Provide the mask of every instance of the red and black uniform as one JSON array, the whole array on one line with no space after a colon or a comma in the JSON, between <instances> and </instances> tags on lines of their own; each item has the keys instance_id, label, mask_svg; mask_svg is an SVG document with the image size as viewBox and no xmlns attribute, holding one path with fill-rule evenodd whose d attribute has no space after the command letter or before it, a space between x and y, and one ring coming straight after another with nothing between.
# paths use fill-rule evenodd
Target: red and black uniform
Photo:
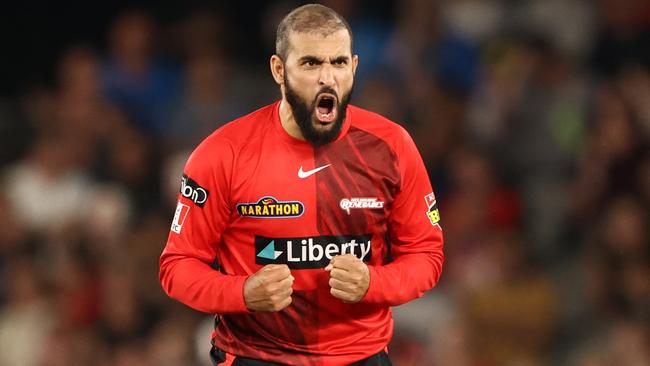
<instances>
[{"instance_id":1,"label":"red and black uniform","mask_svg":"<svg viewBox=\"0 0 650 366\"><path fill-rule=\"evenodd\" d=\"M190 157L184 170L178 204L168 241L160 260L160 281L170 296L200 311L220 314L221 320L213 336L214 344L229 354L290 365L345 365L361 360L385 349L393 333L391 306L402 304L420 296L436 284L443 266L443 239L435 198L421 158L411 138L402 127L378 115L349 105L340 136L334 142L318 147L292 137L283 129L279 117L280 102L276 102L223 126L202 142ZM295 278L291 305L279 312L251 312L245 307L243 285L247 277L269 263L286 263ZM333 255L353 253L366 262L370 272L370 286L362 300L354 304L344 303L330 294L329 273L323 270Z\"/></svg>"}]
</instances>

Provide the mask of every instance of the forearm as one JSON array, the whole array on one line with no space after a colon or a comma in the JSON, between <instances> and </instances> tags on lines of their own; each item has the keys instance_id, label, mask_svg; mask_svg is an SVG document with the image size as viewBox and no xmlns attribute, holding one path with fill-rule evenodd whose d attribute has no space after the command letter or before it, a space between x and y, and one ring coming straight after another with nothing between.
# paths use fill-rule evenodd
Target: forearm
<instances>
[{"instance_id":1,"label":"forearm","mask_svg":"<svg viewBox=\"0 0 650 366\"><path fill-rule=\"evenodd\" d=\"M160 270L160 281L165 292L171 297L195 309L203 312L224 314L229 313L243 313L248 312L243 295L243 285L248 276L241 276L227 275L215 270L205 263L196 258L179 255L170 255L161 257Z\"/></svg>"},{"instance_id":2,"label":"forearm","mask_svg":"<svg viewBox=\"0 0 650 366\"><path fill-rule=\"evenodd\" d=\"M407 254L399 256L392 262L386 265L369 266L370 278L370 284L367 292L361 302L395 306L400 305L420 297L427 291L435 286L439 279L442 269L444 258L442 251L437 252L430 252Z\"/></svg>"}]
</instances>

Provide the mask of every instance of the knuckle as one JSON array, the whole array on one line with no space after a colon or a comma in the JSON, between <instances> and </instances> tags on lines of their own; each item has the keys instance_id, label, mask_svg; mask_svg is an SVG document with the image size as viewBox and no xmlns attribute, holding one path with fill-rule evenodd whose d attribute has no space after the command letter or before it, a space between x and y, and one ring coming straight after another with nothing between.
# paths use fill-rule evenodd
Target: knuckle
<instances>
[{"instance_id":1,"label":"knuckle","mask_svg":"<svg viewBox=\"0 0 650 366\"><path fill-rule=\"evenodd\" d=\"M291 302L290 300L285 300L283 301L277 302L274 307L275 312L276 311L279 311L287 307Z\"/></svg>"},{"instance_id":2,"label":"knuckle","mask_svg":"<svg viewBox=\"0 0 650 366\"><path fill-rule=\"evenodd\" d=\"M260 286L265 286L267 282L266 278L262 275L256 275L255 277Z\"/></svg>"}]
</instances>

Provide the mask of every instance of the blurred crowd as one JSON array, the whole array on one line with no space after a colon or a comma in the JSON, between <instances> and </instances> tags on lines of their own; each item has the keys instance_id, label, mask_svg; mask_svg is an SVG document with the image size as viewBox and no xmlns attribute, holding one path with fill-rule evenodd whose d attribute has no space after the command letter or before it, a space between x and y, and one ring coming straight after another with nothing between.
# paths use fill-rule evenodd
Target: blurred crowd
<instances>
[{"instance_id":1,"label":"blurred crowd","mask_svg":"<svg viewBox=\"0 0 650 366\"><path fill-rule=\"evenodd\" d=\"M413 135L425 161L440 204L447 259L440 284L421 299L394 309L397 327L389 351L396 366L425 365L578 365L650 365L650 2L642 0L453 0L402 0L379 12L367 11L370 1L322 0L350 20L360 61L352 103L372 110L404 125ZM18 93L0 97L0 366L153 366L207 366L212 319L166 297L158 282L158 259L167 237L185 158L201 139L223 124L281 97L266 68L280 17L298 3L278 0L259 8L261 58L244 60L241 50L250 46L228 14L202 7L162 23L152 8L124 9L112 19L105 32L105 46L71 43L52 64L56 82L29 83Z\"/></svg>"}]
</instances>

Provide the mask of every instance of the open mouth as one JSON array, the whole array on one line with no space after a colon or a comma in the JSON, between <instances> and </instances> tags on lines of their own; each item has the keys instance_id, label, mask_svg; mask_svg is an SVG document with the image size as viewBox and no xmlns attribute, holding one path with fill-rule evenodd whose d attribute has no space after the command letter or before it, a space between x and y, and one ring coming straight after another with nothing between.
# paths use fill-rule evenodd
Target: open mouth
<instances>
[{"instance_id":1,"label":"open mouth","mask_svg":"<svg viewBox=\"0 0 650 366\"><path fill-rule=\"evenodd\" d=\"M328 124L332 122L336 119L336 105L337 101L335 95L324 93L319 95L317 100L315 114L318 121L322 124Z\"/></svg>"}]
</instances>

